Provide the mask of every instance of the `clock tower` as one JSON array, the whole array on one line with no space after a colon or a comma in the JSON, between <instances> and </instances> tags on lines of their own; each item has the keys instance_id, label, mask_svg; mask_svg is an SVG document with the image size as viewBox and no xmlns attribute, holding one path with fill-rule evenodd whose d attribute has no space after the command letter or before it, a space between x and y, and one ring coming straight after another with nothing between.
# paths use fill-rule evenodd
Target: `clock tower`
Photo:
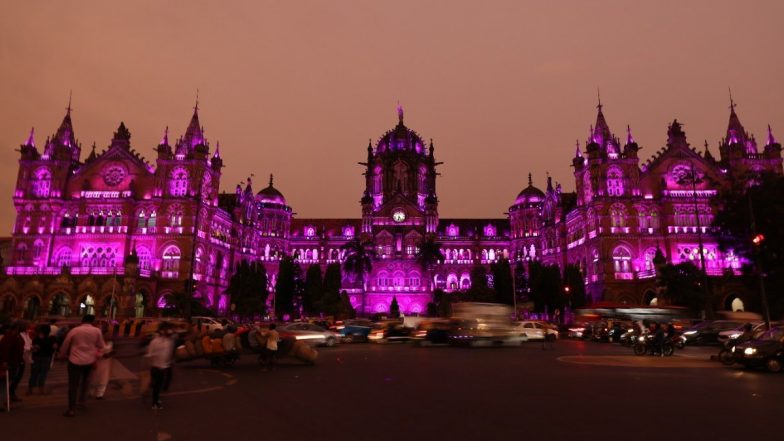
<instances>
[{"instance_id":1,"label":"clock tower","mask_svg":"<svg viewBox=\"0 0 784 441\"><path fill-rule=\"evenodd\" d=\"M436 189L436 163L432 139L427 146L421 136L404 124L403 108L398 106L398 124L391 130L385 133L374 146L372 140L367 146L367 161L360 164L365 166L365 190L361 201L363 216L361 236L363 240L372 242L378 258L366 283L368 313L387 312L393 296L397 298L402 310L417 312L423 312L432 294L432 282L424 279L423 272L415 262L419 244L425 236L435 234L438 220Z\"/></svg>"}]
</instances>

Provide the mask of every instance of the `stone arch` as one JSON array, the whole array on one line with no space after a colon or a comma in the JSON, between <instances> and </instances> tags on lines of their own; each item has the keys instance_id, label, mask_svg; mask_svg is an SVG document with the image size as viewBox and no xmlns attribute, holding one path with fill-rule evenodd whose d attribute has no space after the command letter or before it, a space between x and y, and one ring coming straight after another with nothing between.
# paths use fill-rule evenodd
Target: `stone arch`
<instances>
[{"instance_id":1,"label":"stone arch","mask_svg":"<svg viewBox=\"0 0 784 441\"><path fill-rule=\"evenodd\" d=\"M619 303L632 305L637 304L638 300L631 294L627 292L623 293L621 293L617 298Z\"/></svg>"},{"instance_id":2,"label":"stone arch","mask_svg":"<svg viewBox=\"0 0 784 441\"><path fill-rule=\"evenodd\" d=\"M656 306L658 305L659 301L657 293L653 289L649 289L645 290L643 294L642 299L643 305Z\"/></svg>"},{"instance_id":3,"label":"stone arch","mask_svg":"<svg viewBox=\"0 0 784 441\"><path fill-rule=\"evenodd\" d=\"M37 295L32 295L23 300L23 306L24 310L22 315L24 319L32 321L37 319L41 314L41 298Z\"/></svg>"},{"instance_id":4,"label":"stone arch","mask_svg":"<svg viewBox=\"0 0 784 441\"><path fill-rule=\"evenodd\" d=\"M54 292L49 296L48 301L44 306L46 307L49 315L66 317L71 315L73 309L73 301L69 293L63 290L59 290Z\"/></svg>"},{"instance_id":5,"label":"stone arch","mask_svg":"<svg viewBox=\"0 0 784 441\"><path fill-rule=\"evenodd\" d=\"M11 317L15 316L18 308L19 303L17 297L12 293L6 293L0 296L0 314L6 315Z\"/></svg>"},{"instance_id":6,"label":"stone arch","mask_svg":"<svg viewBox=\"0 0 784 441\"><path fill-rule=\"evenodd\" d=\"M722 304L724 310L735 312L741 311L745 311L747 307L746 303L741 295L735 292L731 292L724 297Z\"/></svg>"}]
</instances>

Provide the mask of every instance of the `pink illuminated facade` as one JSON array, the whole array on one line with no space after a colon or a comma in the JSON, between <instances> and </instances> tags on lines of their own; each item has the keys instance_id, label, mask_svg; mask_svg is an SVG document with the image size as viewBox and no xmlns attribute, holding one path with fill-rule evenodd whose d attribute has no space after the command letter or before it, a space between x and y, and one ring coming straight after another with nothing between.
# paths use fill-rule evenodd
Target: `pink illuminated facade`
<instances>
[{"instance_id":1,"label":"pink illuminated facade","mask_svg":"<svg viewBox=\"0 0 784 441\"><path fill-rule=\"evenodd\" d=\"M434 146L404 124L403 110L398 108L398 125L367 146L364 191L361 198L361 218L333 219L297 219L270 176L268 185L256 193L251 179L231 193L219 193L222 162L218 143L212 151L199 121L198 104L183 135L171 145L167 127L152 165L131 148L131 132L121 123L107 148L98 154L95 148L82 160L69 109L58 130L37 149L33 131L21 147L17 185L13 198L17 215L0 290L0 305L5 311L30 317L44 315L109 314L113 307L120 316L154 315L170 293L180 291L193 274L195 295L208 307L225 314L231 304L225 293L233 267L242 260L264 262L273 287L279 259L285 255L295 256L301 265L340 263L345 257L341 247L355 237L372 243L378 256L363 286L347 274L343 284L356 308L364 304L366 313L387 312L394 296L404 313L423 313L436 287L449 292L470 288L470 269L505 258L526 263L534 260L557 265L576 264L582 268L591 299L638 303L655 300L653 258L659 249L669 262L700 262L701 243L709 276L738 273L741 263L731 251L720 251L711 226L717 192L737 179L746 181L763 172L782 173L781 146L770 131L762 150L742 126L732 105L726 134L719 146L720 159L691 148L677 120L668 127L666 146L641 165L638 146L629 128L623 142L609 129L601 105L583 150L578 143L573 159L576 192L566 193L548 177L544 192L534 186L531 176L503 219L440 219L436 185L438 173ZM415 262L419 242L430 235L441 245L445 260L428 274ZM717 303L742 297L742 290L730 282L717 288Z\"/></svg>"}]
</instances>

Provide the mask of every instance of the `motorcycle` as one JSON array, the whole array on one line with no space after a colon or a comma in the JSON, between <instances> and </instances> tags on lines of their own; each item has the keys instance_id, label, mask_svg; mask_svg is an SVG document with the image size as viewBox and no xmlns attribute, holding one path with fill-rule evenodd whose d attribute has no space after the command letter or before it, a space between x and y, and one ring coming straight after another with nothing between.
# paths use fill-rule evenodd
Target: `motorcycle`
<instances>
[{"instance_id":1,"label":"motorcycle","mask_svg":"<svg viewBox=\"0 0 784 441\"><path fill-rule=\"evenodd\" d=\"M719 352L717 356L718 361L726 366L730 366L736 362L734 351L736 346L740 344L750 340L750 338L745 338L738 337L734 338L731 338L727 340L722 348Z\"/></svg>"},{"instance_id":2,"label":"motorcycle","mask_svg":"<svg viewBox=\"0 0 784 441\"><path fill-rule=\"evenodd\" d=\"M655 336L651 334L639 336L633 346L634 354L640 356L649 355L672 356L675 350L675 345L671 339L665 339L659 350L654 343Z\"/></svg>"}]
</instances>

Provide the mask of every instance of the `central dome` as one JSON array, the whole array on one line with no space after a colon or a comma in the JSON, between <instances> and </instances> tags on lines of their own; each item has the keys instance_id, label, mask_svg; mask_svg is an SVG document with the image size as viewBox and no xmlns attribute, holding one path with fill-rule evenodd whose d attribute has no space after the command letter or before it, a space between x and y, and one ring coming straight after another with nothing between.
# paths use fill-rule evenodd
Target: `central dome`
<instances>
[{"instance_id":1,"label":"central dome","mask_svg":"<svg viewBox=\"0 0 784 441\"><path fill-rule=\"evenodd\" d=\"M515 201L515 206L520 205L535 204L543 202L545 198L545 194L539 189L533 186L531 174L529 172L529 179L528 186L521 191L518 195Z\"/></svg>"},{"instance_id":2,"label":"central dome","mask_svg":"<svg viewBox=\"0 0 784 441\"><path fill-rule=\"evenodd\" d=\"M398 104L398 111L399 123L391 130L387 132L381 137L376 146L376 151L379 153L408 151L423 154L426 152L425 144L420 135L413 130L405 126L403 122L403 108Z\"/></svg>"},{"instance_id":3,"label":"central dome","mask_svg":"<svg viewBox=\"0 0 784 441\"><path fill-rule=\"evenodd\" d=\"M257 198L259 202L266 203L271 203L283 205L286 205L286 201L284 197L281 192L274 188L273 183L273 177L271 174L270 177L269 186L261 190L257 194Z\"/></svg>"}]
</instances>

